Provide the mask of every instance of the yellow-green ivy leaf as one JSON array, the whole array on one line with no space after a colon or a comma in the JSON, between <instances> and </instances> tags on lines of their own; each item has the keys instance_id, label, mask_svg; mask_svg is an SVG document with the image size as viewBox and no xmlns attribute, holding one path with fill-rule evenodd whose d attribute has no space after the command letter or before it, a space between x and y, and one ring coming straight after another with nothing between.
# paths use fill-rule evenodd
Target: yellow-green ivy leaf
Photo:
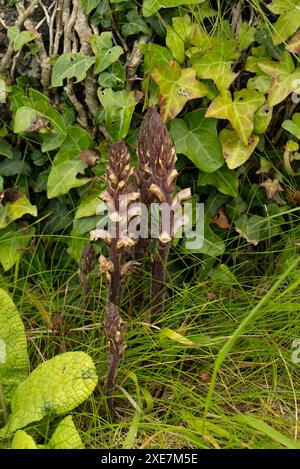
<instances>
[{"instance_id":1,"label":"yellow-green ivy leaf","mask_svg":"<svg viewBox=\"0 0 300 469\"><path fill-rule=\"evenodd\" d=\"M92 393L97 383L97 376L95 366L90 356L83 352L66 352L55 357L41 364L22 382L18 386L11 401L11 414L5 427L0 432L0 438L7 438L18 429L21 429L32 423L40 420L46 416L56 416L69 412L87 399Z\"/></svg>"},{"instance_id":2,"label":"yellow-green ivy leaf","mask_svg":"<svg viewBox=\"0 0 300 469\"><path fill-rule=\"evenodd\" d=\"M285 53L281 61L280 62L269 60L263 60L258 62L258 66L264 73L272 78L268 98L269 105L272 107L280 103L293 92L300 92L300 67L296 68L289 53Z\"/></svg>"},{"instance_id":3,"label":"yellow-green ivy leaf","mask_svg":"<svg viewBox=\"0 0 300 469\"><path fill-rule=\"evenodd\" d=\"M167 30L166 39L166 43L168 47L171 51L173 56L178 62L183 63L185 58L185 43L191 33L192 28L191 23L190 15L186 15L182 17L174 17L172 20L172 25L166 25L166 32Z\"/></svg>"},{"instance_id":4,"label":"yellow-green ivy leaf","mask_svg":"<svg viewBox=\"0 0 300 469\"><path fill-rule=\"evenodd\" d=\"M223 150L223 154L226 162L229 169L234 169L240 166L246 162L249 158L253 152L259 141L259 136L252 136L249 140L247 145L242 141L240 139L236 131L224 129L220 133L220 139L222 146Z\"/></svg>"},{"instance_id":5,"label":"yellow-green ivy leaf","mask_svg":"<svg viewBox=\"0 0 300 469\"><path fill-rule=\"evenodd\" d=\"M253 121L255 112L265 103L265 98L261 93L251 90L243 89L235 93L234 94L234 100L231 96L231 92L227 91L219 96L212 102L207 111L206 116L229 120L232 126L236 131L239 137L246 146L253 131L254 126Z\"/></svg>"},{"instance_id":6,"label":"yellow-green ivy leaf","mask_svg":"<svg viewBox=\"0 0 300 469\"><path fill-rule=\"evenodd\" d=\"M292 120L286 120L282 123L282 127L290 133L300 140L300 113L296 113L292 116Z\"/></svg>"},{"instance_id":7,"label":"yellow-green ivy leaf","mask_svg":"<svg viewBox=\"0 0 300 469\"><path fill-rule=\"evenodd\" d=\"M2 289L0 289L0 395L2 390L3 397L9 400L19 383L25 380L28 374L29 368L29 361L27 353L27 344L24 326L17 309L9 295Z\"/></svg>"},{"instance_id":8,"label":"yellow-green ivy leaf","mask_svg":"<svg viewBox=\"0 0 300 469\"><path fill-rule=\"evenodd\" d=\"M159 9L164 8L169 8L178 6L183 5L192 5L199 4L205 2L205 0L143 0L143 5L142 12L144 17L148 17L154 15Z\"/></svg>"},{"instance_id":9,"label":"yellow-green ivy leaf","mask_svg":"<svg viewBox=\"0 0 300 469\"><path fill-rule=\"evenodd\" d=\"M180 65L175 61L168 67L160 67L154 68L151 75L153 79L159 87L158 103L159 103L161 115L164 121L168 121L176 117L176 116L182 109L186 103L190 100L203 97L207 94L207 87L202 83L196 80L195 71L193 68L189 68L181 69Z\"/></svg>"},{"instance_id":10,"label":"yellow-green ivy leaf","mask_svg":"<svg viewBox=\"0 0 300 469\"><path fill-rule=\"evenodd\" d=\"M285 41L291 36L295 33L300 26L300 0L274 0L269 4L267 5L268 9L275 14L279 14L280 16L276 22L272 25L273 33L273 41L274 45L278 45Z\"/></svg>"},{"instance_id":11,"label":"yellow-green ivy leaf","mask_svg":"<svg viewBox=\"0 0 300 469\"><path fill-rule=\"evenodd\" d=\"M18 51L26 44L30 42L34 39L35 35L28 31L20 31L19 27L17 26L10 26L7 31L7 35L12 44L14 51Z\"/></svg>"},{"instance_id":12,"label":"yellow-green ivy leaf","mask_svg":"<svg viewBox=\"0 0 300 469\"><path fill-rule=\"evenodd\" d=\"M269 104L265 103L262 107L257 110L254 116L254 128L253 130L255 134L260 135L264 134L267 130L272 119L273 112L273 108L270 108Z\"/></svg>"}]
</instances>

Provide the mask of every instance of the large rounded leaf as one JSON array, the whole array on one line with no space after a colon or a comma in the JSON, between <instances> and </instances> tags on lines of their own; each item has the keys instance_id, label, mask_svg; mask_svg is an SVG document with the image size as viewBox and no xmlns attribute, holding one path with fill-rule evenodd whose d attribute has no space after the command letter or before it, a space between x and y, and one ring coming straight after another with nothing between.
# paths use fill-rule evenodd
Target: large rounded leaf
<instances>
[{"instance_id":1,"label":"large rounded leaf","mask_svg":"<svg viewBox=\"0 0 300 469\"><path fill-rule=\"evenodd\" d=\"M8 423L0 432L0 438L5 438L15 431L26 426L31 423L40 420L46 416L55 416L69 412L89 397L93 391L97 383L97 378L95 366L90 356L83 352L67 352L51 359L38 366L17 388L11 402L11 414Z\"/></svg>"},{"instance_id":2,"label":"large rounded leaf","mask_svg":"<svg viewBox=\"0 0 300 469\"><path fill-rule=\"evenodd\" d=\"M0 289L0 389L8 400L11 396L19 383L27 378L29 367L29 362L27 352L27 346L25 333L23 324L17 309L9 296L4 290Z\"/></svg>"}]
</instances>

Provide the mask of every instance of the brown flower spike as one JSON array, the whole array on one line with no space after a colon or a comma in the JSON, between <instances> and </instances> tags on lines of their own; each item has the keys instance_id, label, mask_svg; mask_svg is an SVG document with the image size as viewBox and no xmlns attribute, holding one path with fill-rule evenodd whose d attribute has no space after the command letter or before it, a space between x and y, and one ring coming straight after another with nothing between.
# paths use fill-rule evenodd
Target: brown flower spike
<instances>
[{"instance_id":1,"label":"brown flower spike","mask_svg":"<svg viewBox=\"0 0 300 469\"><path fill-rule=\"evenodd\" d=\"M145 116L141 126L138 145L138 153L140 164L140 168L138 174L138 182L141 193L141 201L149 206L154 201L167 204L170 207L176 203L180 203L184 200L190 197L190 190L181 191L173 200L173 193L175 189L178 174L175 168L176 156L175 148L172 143L165 125L156 109L153 107L148 110ZM151 287L151 294L152 304L151 309L152 313L156 313L162 310L164 301L165 291L165 270L173 234L173 218L170 221L170 228L168 232L161 230L158 236L157 244L155 253L151 257L152 282Z\"/></svg>"},{"instance_id":2,"label":"brown flower spike","mask_svg":"<svg viewBox=\"0 0 300 469\"><path fill-rule=\"evenodd\" d=\"M103 193L101 197L107 204L110 220L114 222L115 232L113 236L110 233L103 230L96 230L91 233L92 238L96 239L100 238L104 240L109 250L109 258L107 259L101 254L99 259L101 272L106 274L108 285L108 298L105 316L104 330L109 342L109 366L106 385L106 390L109 395L114 387L114 385L119 363L124 353L125 348L124 329L124 325L120 313L120 307L122 288L124 282L124 278L135 266L134 262L126 262L125 257L129 254L137 240L131 238L126 232L125 235L121 229L122 214L120 198L126 195L128 202L128 206L139 198L139 194L133 191L130 182L133 171L130 162L130 155L124 142L120 141L112 146L110 150L109 161L107 169L106 182L107 190Z\"/></svg>"}]
</instances>

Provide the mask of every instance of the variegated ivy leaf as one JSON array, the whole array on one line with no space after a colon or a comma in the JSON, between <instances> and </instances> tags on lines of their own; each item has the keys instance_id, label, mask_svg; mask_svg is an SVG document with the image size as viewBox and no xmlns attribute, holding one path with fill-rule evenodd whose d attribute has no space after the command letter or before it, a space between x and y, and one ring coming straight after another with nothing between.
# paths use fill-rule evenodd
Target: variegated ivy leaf
<instances>
[{"instance_id":1,"label":"variegated ivy leaf","mask_svg":"<svg viewBox=\"0 0 300 469\"><path fill-rule=\"evenodd\" d=\"M100 36L96 35L91 35L90 40L91 46L96 58L94 70L96 74L100 73L106 69L112 64L118 60L123 53L123 49L119 46L113 46L112 37L112 32L101 32Z\"/></svg>"},{"instance_id":2,"label":"variegated ivy leaf","mask_svg":"<svg viewBox=\"0 0 300 469\"><path fill-rule=\"evenodd\" d=\"M9 401L19 383L26 379L29 369L29 361L27 353L27 345L25 332L23 323L20 317L17 309L10 297L3 289L0 289L0 393Z\"/></svg>"},{"instance_id":3,"label":"variegated ivy leaf","mask_svg":"<svg viewBox=\"0 0 300 469\"><path fill-rule=\"evenodd\" d=\"M290 133L300 140L300 113L296 113L292 115L292 120L286 120L282 123L282 127Z\"/></svg>"},{"instance_id":4,"label":"variegated ivy leaf","mask_svg":"<svg viewBox=\"0 0 300 469\"><path fill-rule=\"evenodd\" d=\"M289 53L285 53L281 61L280 62L269 60L263 60L258 62L258 66L264 73L272 78L271 84L269 89L268 100L270 106L273 107L281 102L293 92L300 92L300 67L296 68Z\"/></svg>"},{"instance_id":5,"label":"variegated ivy leaf","mask_svg":"<svg viewBox=\"0 0 300 469\"><path fill-rule=\"evenodd\" d=\"M75 77L78 82L83 80L86 76L88 70L95 62L95 57L90 57L82 53L70 53L63 53L55 62L52 70L51 83L53 87L63 86L63 82L66 78L70 79Z\"/></svg>"},{"instance_id":6,"label":"variegated ivy leaf","mask_svg":"<svg viewBox=\"0 0 300 469\"><path fill-rule=\"evenodd\" d=\"M195 54L192 55L191 59L193 66L196 71L197 78L208 79L213 80L220 92L227 90L238 75L238 73L234 73L231 68L234 61L238 56L238 52L234 41L218 41L217 47L216 45L206 51L203 56L199 57Z\"/></svg>"},{"instance_id":7,"label":"variegated ivy leaf","mask_svg":"<svg viewBox=\"0 0 300 469\"><path fill-rule=\"evenodd\" d=\"M69 412L87 399L92 393L97 383L97 376L95 366L90 356L83 352L66 352L55 357L41 364L22 382L18 386L11 401L11 414L5 427L0 430L0 439L7 438L17 430L25 427L29 424L40 420L46 416L56 416Z\"/></svg>"},{"instance_id":8,"label":"variegated ivy leaf","mask_svg":"<svg viewBox=\"0 0 300 469\"><path fill-rule=\"evenodd\" d=\"M227 91L216 98L209 107L206 113L206 117L214 117L220 119L227 119L235 130L243 143L247 146L254 127L253 121L255 112L265 103L265 98L261 93L251 90L243 89L233 94L235 95L233 100L231 96L231 92Z\"/></svg>"},{"instance_id":9,"label":"variegated ivy leaf","mask_svg":"<svg viewBox=\"0 0 300 469\"><path fill-rule=\"evenodd\" d=\"M266 7L273 13L280 16L272 27L273 33L273 40L275 46L287 40L291 36L295 33L300 26L300 0L274 0Z\"/></svg>"},{"instance_id":10,"label":"variegated ivy leaf","mask_svg":"<svg viewBox=\"0 0 300 469\"><path fill-rule=\"evenodd\" d=\"M240 166L246 162L249 158L253 152L259 141L259 136L252 136L248 141L247 145L242 141L240 139L236 131L233 130L223 129L219 135L221 143L223 150L223 154L226 162L229 169L234 169Z\"/></svg>"},{"instance_id":11,"label":"variegated ivy leaf","mask_svg":"<svg viewBox=\"0 0 300 469\"><path fill-rule=\"evenodd\" d=\"M175 61L168 66L170 67L160 67L154 68L151 74L152 78L159 87L158 103L160 107L160 113L164 121L168 121L175 118L189 100L200 98L206 95L208 91L206 86L197 80L194 68L181 69L180 65Z\"/></svg>"}]
</instances>

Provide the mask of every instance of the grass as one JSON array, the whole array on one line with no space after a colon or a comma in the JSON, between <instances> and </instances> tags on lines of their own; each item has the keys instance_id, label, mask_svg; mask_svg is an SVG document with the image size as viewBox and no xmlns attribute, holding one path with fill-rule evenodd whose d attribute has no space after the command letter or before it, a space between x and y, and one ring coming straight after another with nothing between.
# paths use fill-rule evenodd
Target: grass
<instances>
[{"instance_id":1,"label":"grass","mask_svg":"<svg viewBox=\"0 0 300 469\"><path fill-rule=\"evenodd\" d=\"M298 411L300 368L292 360L292 341L300 337L299 311L300 295L298 269L299 259L295 257L295 247L290 241L298 236L296 223L294 228L288 229L272 243L265 243L266 250L253 251L250 245L240 243L227 255L226 264L219 260L204 278L202 274L210 261L185 252L177 248L173 251L169 269L169 295L163 315L150 325L146 301L139 311L133 311L132 304L135 285L130 283L126 289L123 315L127 325L127 349L119 374L116 392L116 404L120 419L111 421L102 387L106 375L107 345L101 331L106 297L106 287L96 268L93 273L90 311L84 311L82 307L82 291L79 283L76 264L66 255L64 237L37 238L35 252L23 256L15 272L0 276L0 286L14 293L14 299L21 312L27 332L32 369L42 361L67 350L83 350L89 353L95 361L99 376L99 385L92 398L74 411L73 415L86 447L93 448L269 448L298 447L297 439L299 430ZM43 441L45 436L57 424L54 419L47 427L43 421L37 428L36 438ZM146 274L144 288L148 291L148 279Z\"/></svg>"}]
</instances>

